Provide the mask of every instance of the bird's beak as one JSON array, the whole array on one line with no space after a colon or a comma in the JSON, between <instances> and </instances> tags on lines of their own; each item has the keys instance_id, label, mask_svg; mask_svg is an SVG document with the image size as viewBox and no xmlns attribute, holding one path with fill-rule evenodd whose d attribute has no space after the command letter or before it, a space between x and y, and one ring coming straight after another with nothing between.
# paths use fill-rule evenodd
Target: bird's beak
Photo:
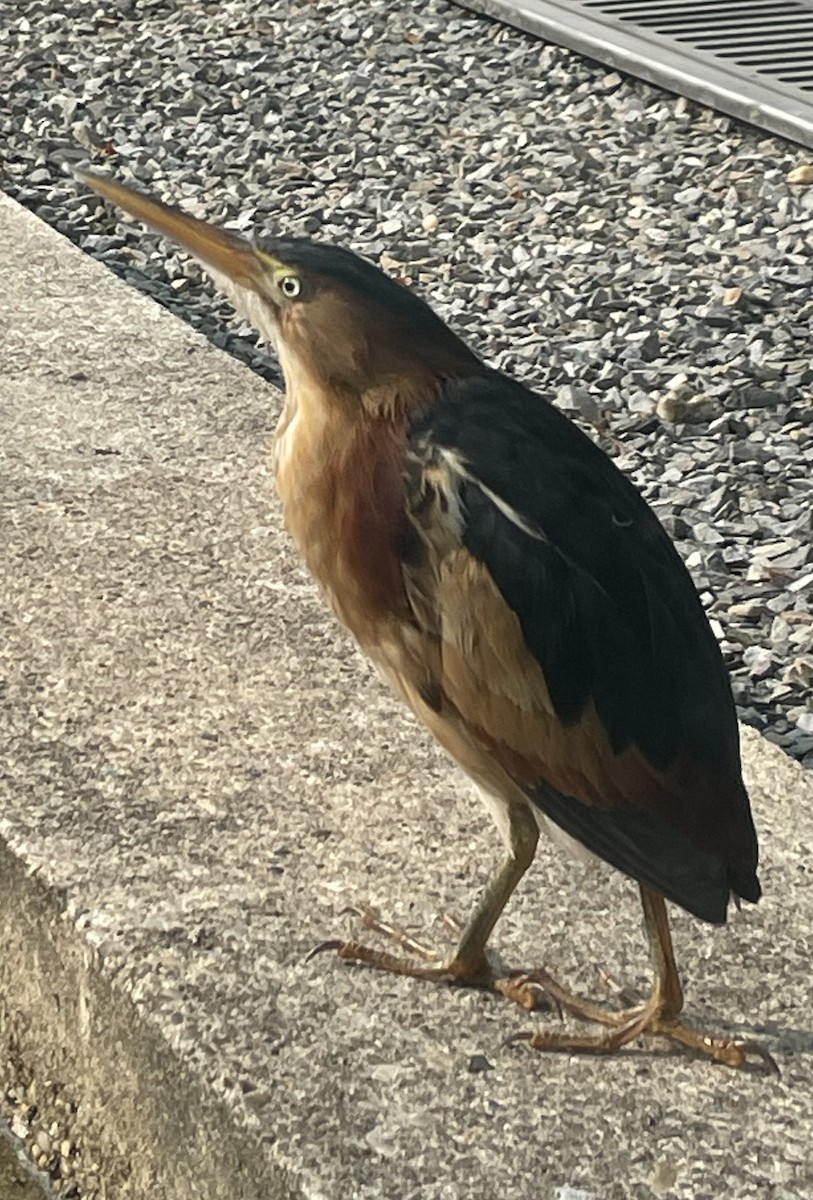
<instances>
[{"instance_id":1,"label":"bird's beak","mask_svg":"<svg viewBox=\"0 0 813 1200\"><path fill-rule=\"evenodd\" d=\"M138 191L91 172L77 170L74 176L100 195L116 204L131 216L149 225L184 248L213 272L225 277L240 287L260 292L265 275L262 259L248 240L235 233L219 228Z\"/></svg>"}]
</instances>

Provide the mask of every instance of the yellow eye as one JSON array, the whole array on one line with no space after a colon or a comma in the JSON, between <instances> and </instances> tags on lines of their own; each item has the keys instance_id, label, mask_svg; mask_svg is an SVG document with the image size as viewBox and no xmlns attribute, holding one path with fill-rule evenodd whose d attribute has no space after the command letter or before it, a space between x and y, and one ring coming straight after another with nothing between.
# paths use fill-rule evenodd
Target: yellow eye
<instances>
[{"instance_id":1,"label":"yellow eye","mask_svg":"<svg viewBox=\"0 0 813 1200\"><path fill-rule=\"evenodd\" d=\"M300 295L301 289L301 282L299 278L295 276L289 275L282 278L279 284L280 290L285 297L289 299L295 299Z\"/></svg>"}]
</instances>

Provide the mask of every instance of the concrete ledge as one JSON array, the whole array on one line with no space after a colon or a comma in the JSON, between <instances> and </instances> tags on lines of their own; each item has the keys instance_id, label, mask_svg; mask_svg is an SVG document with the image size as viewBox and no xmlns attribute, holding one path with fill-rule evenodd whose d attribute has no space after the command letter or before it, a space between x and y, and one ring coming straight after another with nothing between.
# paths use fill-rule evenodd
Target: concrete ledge
<instances>
[{"instance_id":1,"label":"concrete ledge","mask_svg":"<svg viewBox=\"0 0 813 1200\"><path fill-rule=\"evenodd\" d=\"M56 1145L67 1138L77 1148L66 1157L83 1195L203 1197L221 1200L286 1200L302 1195L283 1170L274 1170L257 1150L256 1139L240 1127L230 1106L205 1089L200 1078L186 1067L182 1046L168 1044L167 1032L142 1017L132 1003L132 995L118 987L105 955L76 935L75 918L64 889L47 887L39 872L27 872L20 858L0 841L0 940L3 950L0 972L0 1032L8 1063L3 1085L38 1107L30 1132L37 1134L57 1122L61 1135L49 1139Z\"/></svg>"},{"instance_id":2,"label":"concrete ledge","mask_svg":"<svg viewBox=\"0 0 813 1200\"><path fill-rule=\"evenodd\" d=\"M813 1194L813 1020L811 1016L813 781L777 750L745 730L747 771L764 844L766 900L717 932L677 914L676 933L693 1018L764 1040L781 1062L782 1079L735 1073L668 1052L640 1049L607 1061L535 1055L500 1043L529 1022L503 1002L303 958L316 942L352 925L338 914L355 899L440 939L442 911L466 913L497 853L497 838L462 781L377 682L328 617L286 542L271 493L267 451L279 399L272 390L7 200L0 200L0 336L5 374L0 383L0 681L0 719L5 755L0 771L0 1039L5 1087L38 1106L37 1122L60 1125L82 1150L70 1166L86 1194L127 1199L305 1197L315 1200L467 1200L625 1197L797 1197ZM527 966L543 960L564 977L594 989L593 962L641 986L647 967L633 887L616 875L595 875L553 852L543 853L497 932L506 959Z\"/></svg>"}]
</instances>

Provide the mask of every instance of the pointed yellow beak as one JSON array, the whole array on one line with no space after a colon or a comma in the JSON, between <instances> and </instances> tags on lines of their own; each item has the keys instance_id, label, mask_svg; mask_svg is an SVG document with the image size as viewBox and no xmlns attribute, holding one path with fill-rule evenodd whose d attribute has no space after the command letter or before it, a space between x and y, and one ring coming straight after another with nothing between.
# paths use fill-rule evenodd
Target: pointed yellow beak
<instances>
[{"instance_id":1,"label":"pointed yellow beak","mask_svg":"<svg viewBox=\"0 0 813 1200\"><path fill-rule=\"evenodd\" d=\"M128 214L150 226L188 251L205 266L227 277L240 286L260 291L265 274L261 258L248 240L239 235L217 227L138 191L91 172L76 170L75 176L98 194L116 204Z\"/></svg>"}]
</instances>

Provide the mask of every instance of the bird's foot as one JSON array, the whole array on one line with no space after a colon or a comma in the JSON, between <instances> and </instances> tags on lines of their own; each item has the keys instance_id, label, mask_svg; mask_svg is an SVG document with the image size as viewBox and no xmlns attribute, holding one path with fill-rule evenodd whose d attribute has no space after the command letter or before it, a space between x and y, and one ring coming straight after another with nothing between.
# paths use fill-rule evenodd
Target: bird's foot
<instances>
[{"instance_id":1,"label":"bird's foot","mask_svg":"<svg viewBox=\"0 0 813 1200\"><path fill-rule=\"evenodd\" d=\"M533 1049L574 1053L609 1054L618 1051L641 1036L658 1037L678 1043L730 1067L743 1068L759 1060L768 1071L778 1074L780 1069L768 1051L757 1042L707 1035L677 1019L679 1000L656 991L647 1002L637 1002L627 989L620 988L607 976L602 977L626 1007L617 1010L581 996L564 987L544 967L530 972L507 972L484 954L472 957L458 952L447 958L402 929L381 919L369 909L353 908L344 910L360 918L365 928L396 944L403 954L396 954L352 940L331 939L314 948L307 958L332 950L343 960L402 975L497 992L529 1011L546 1008L606 1027L604 1033L582 1034L543 1029L516 1034L507 1040L511 1044L525 1042ZM461 928L449 917L445 921L457 935Z\"/></svg>"},{"instance_id":2,"label":"bird's foot","mask_svg":"<svg viewBox=\"0 0 813 1200\"><path fill-rule=\"evenodd\" d=\"M766 1048L754 1041L706 1035L671 1014L667 1015L663 997L656 991L650 999L619 1010L613 1010L569 992L543 970L534 972L533 976L561 1009L583 1020L605 1026L605 1032L594 1034L582 1034L543 1029L516 1034L507 1040L511 1045L522 1041L537 1050L595 1054L614 1053L640 1037L657 1037L677 1043L732 1068L745 1068L758 1060L769 1073L779 1074L779 1067ZM618 992L625 1001L629 999L629 993L624 989Z\"/></svg>"},{"instance_id":3,"label":"bird's foot","mask_svg":"<svg viewBox=\"0 0 813 1200\"><path fill-rule=\"evenodd\" d=\"M320 944L309 953L308 960L322 952L334 952L341 959L397 974L497 992L519 1004L527 1011L543 1008L559 1008L558 1003L547 994L543 984L532 975L506 971L484 953L469 956L459 950L451 956L445 956L418 940L404 929L383 920L369 909L352 907L343 911L359 918L365 928L396 944L403 954L396 954L352 940L331 939ZM443 918L455 935L461 935L461 928L453 918L447 916Z\"/></svg>"},{"instance_id":4,"label":"bird's foot","mask_svg":"<svg viewBox=\"0 0 813 1200\"><path fill-rule=\"evenodd\" d=\"M484 955L480 959L468 961L458 955L447 958L417 939L407 931L378 917L372 910L355 906L344 909L342 915L352 915L358 917L364 927L396 945L404 954L397 954L353 940L331 939L320 944L309 953L308 960L320 953L333 951L341 959L397 974L477 987L490 987L490 966Z\"/></svg>"}]
</instances>

